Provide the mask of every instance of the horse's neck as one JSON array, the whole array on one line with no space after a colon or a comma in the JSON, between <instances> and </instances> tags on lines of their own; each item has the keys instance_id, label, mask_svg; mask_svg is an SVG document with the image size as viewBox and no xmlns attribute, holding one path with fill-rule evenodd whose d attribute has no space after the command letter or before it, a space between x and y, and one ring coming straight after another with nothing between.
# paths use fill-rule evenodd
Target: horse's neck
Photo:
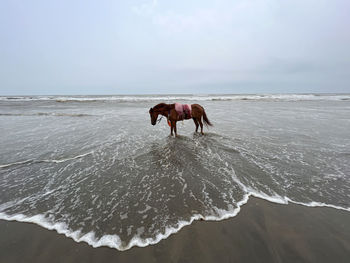
<instances>
[{"instance_id":1,"label":"horse's neck","mask_svg":"<svg viewBox=\"0 0 350 263\"><path fill-rule=\"evenodd\" d=\"M162 109L162 111L167 112L171 111L170 110L175 108L175 104L165 104Z\"/></svg>"},{"instance_id":2,"label":"horse's neck","mask_svg":"<svg viewBox=\"0 0 350 263\"><path fill-rule=\"evenodd\" d=\"M165 104L160 110L159 108L159 113L164 116L167 117L168 117L169 113L170 115L170 110L175 108L175 104Z\"/></svg>"}]
</instances>

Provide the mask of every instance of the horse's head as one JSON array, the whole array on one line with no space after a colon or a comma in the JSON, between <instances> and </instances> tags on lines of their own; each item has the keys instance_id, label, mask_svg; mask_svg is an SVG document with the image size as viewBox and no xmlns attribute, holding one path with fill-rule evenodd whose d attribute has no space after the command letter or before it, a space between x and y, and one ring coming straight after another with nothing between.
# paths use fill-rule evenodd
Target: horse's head
<instances>
[{"instance_id":1,"label":"horse's head","mask_svg":"<svg viewBox=\"0 0 350 263\"><path fill-rule=\"evenodd\" d=\"M150 108L149 112L151 120L151 124L154 125L156 125L157 117L158 119L159 112L157 112L152 108Z\"/></svg>"}]
</instances>

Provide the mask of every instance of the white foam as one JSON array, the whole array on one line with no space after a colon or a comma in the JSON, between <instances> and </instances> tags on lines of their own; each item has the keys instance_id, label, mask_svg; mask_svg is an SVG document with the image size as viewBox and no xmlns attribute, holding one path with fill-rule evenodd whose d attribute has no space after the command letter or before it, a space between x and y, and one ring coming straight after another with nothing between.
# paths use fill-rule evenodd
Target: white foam
<instances>
[{"instance_id":1,"label":"white foam","mask_svg":"<svg viewBox=\"0 0 350 263\"><path fill-rule=\"evenodd\" d=\"M66 113L48 112L39 112L35 113L0 113L0 116L50 116L67 117L80 117L89 116L93 116L93 115L78 113L79 114L70 113Z\"/></svg>"},{"instance_id":2,"label":"white foam","mask_svg":"<svg viewBox=\"0 0 350 263\"><path fill-rule=\"evenodd\" d=\"M152 208L151 206L147 205L146 204L146 208L143 210L137 212L141 214L142 214L146 212Z\"/></svg>"},{"instance_id":3,"label":"white foam","mask_svg":"<svg viewBox=\"0 0 350 263\"><path fill-rule=\"evenodd\" d=\"M137 230L138 233L133 237L127 245L123 246L120 237L117 235L105 235L98 239L96 237L94 232L90 232L83 235L80 230L74 231L70 230L66 224L62 222L51 223L46 219L44 215L37 215L29 217L22 214L10 215L0 212L0 219L10 221L14 221L32 223L36 224L50 230L54 230L58 233L70 238L77 242L86 242L94 248L104 246L117 249L121 251L127 250L135 246L142 247L155 244L168 237L172 234L176 233L185 226L192 224L193 221L198 220L218 221L236 216L239 212L241 206L249 201L249 194L246 194L243 199L237 203L238 207L229 211L219 209L215 209L217 216L205 216L198 214L192 216L189 221L180 220L176 226L168 227L166 228L164 233L159 233L153 238L147 238L143 239L139 236L144 232L144 227Z\"/></svg>"},{"instance_id":4,"label":"white foam","mask_svg":"<svg viewBox=\"0 0 350 263\"><path fill-rule=\"evenodd\" d=\"M93 152L93 151L87 153L63 159L50 159L36 160L30 159L28 160L15 162L7 164L0 165L0 168L6 168L14 165L18 165L32 162L35 163L45 162L60 163L72 160L81 158L94 153Z\"/></svg>"},{"instance_id":5,"label":"white foam","mask_svg":"<svg viewBox=\"0 0 350 263\"><path fill-rule=\"evenodd\" d=\"M292 203L309 207L327 207L336 209L340 210L349 211L350 213L350 207L347 208L330 204L323 203L314 201L307 203L296 201L291 199L287 197L286 196L282 197L278 195L270 196L263 193L258 192L254 191L250 191L249 194L251 196L266 200L273 203L284 204Z\"/></svg>"},{"instance_id":6,"label":"white foam","mask_svg":"<svg viewBox=\"0 0 350 263\"><path fill-rule=\"evenodd\" d=\"M134 95L96 96L34 96L6 97L4 96L0 97L0 101L33 101L40 100L38 101L75 102L82 102L105 101L130 102L155 101L172 101L176 100L199 101L206 101L247 100L280 101L299 101L322 100L331 100L333 101L350 100L350 94L230 94L217 94L215 95Z\"/></svg>"},{"instance_id":7,"label":"white foam","mask_svg":"<svg viewBox=\"0 0 350 263\"><path fill-rule=\"evenodd\" d=\"M29 217L22 214L10 215L0 212L0 219L11 221L17 221L21 222L34 223L47 229L54 230L58 233L70 238L77 242L85 242L95 248L98 247L105 246L122 251L127 250L135 246L144 247L158 243L162 240L179 231L184 227L190 225L196 220L219 221L234 217L240 212L242 206L248 202L250 196L252 196L276 203L283 204L288 204L288 202L314 207L328 207L343 210L350 211L350 208L346 208L317 202L304 203L291 200L287 197L273 196L272 197L265 194L252 191L245 194L241 201L237 202L237 207L230 206L230 210L225 210L217 208L212 209L216 215L212 215L204 216L200 214L196 214L191 217L189 221L180 220L175 226L167 227L164 233L159 233L153 238L140 238L145 229L142 227L137 230L137 234L132 238L128 244L124 245L118 235L104 235L99 239L96 237L94 232L89 232L83 235L80 230L74 231L70 230L66 224L62 222L51 223L46 219L44 215L37 215Z\"/></svg>"},{"instance_id":8,"label":"white foam","mask_svg":"<svg viewBox=\"0 0 350 263\"><path fill-rule=\"evenodd\" d=\"M245 188L249 191L249 196L253 196L257 198L263 199L273 203L284 204L292 203L309 207L327 207L336 209L340 210L349 211L350 213L350 207L346 208L339 206L314 201L307 203L296 201L289 198L285 196L283 197L276 194L275 193L272 197L264 193L258 192L248 188Z\"/></svg>"},{"instance_id":9,"label":"white foam","mask_svg":"<svg viewBox=\"0 0 350 263\"><path fill-rule=\"evenodd\" d=\"M327 207L336 209L341 210L349 211L350 213L350 207L348 208L346 208L334 205L318 202L313 201L308 203L305 203L292 200L290 198L286 197L284 197L287 203L289 202L305 206L312 207Z\"/></svg>"},{"instance_id":10,"label":"white foam","mask_svg":"<svg viewBox=\"0 0 350 263\"><path fill-rule=\"evenodd\" d=\"M28 163L34 161L31 159L28 160L15 162L13 163L11 163L0 165L0 168L5 168L15 165L23 164Z\"/></svg>"},{"instance_id":11,"label":"white foam","mask_svg":"<svg viewBox=\"0 0 350 263\"><path fill-rule=\"evenodd\" d=\"M123 221L123 219L127 219L128 217L128 213L123 213L125 214L120 214L120 217Z\"/></svg>"},{"instance_id":12,"label":"white foam","mask_svg":"<svg viewBox=\"0 0 350 263\"><path fill-rule=\"evenodd\" d=\"M60 163L72 160L77 159L84 157L93 153L92 151L84 154L82 154L72 157L63 159L51 159L41 160L37 162L47 162Z\"/></svg>"},{"instance_id":13,"label":"white foam","mask_svg":"<svg viewBox=\"0 0 350 263\"><path fill-rule=\"evenodd\" d=\"M85 242L94 247L106 246L117 249L121 250L121 241L118 235L105 235L99 239L96 238L94 232L90 232L82 235L80 230L75 231L71 231L65 223L61 222L52 223L47 220L44 215L39 214L34 216L28 217L22 214L10 215L0 212L0 219L11 221L16 221L20 222L33 223L45 228L49 230L55 230L58 234L63 234L67 237L71 238L77 242Z\"/></svg>"},{"instance_id":14,"label":"white foam","mask_svg":"<svg viewBox=\"0 0 350 263\"><path fill-rule=\"evenodd\" d=\"M281 204L288 204L288 201L284 200L286 199L282 197L276 194L275 194L272 196L267 195L267 194L251 190L250 191L250 195L258 198L266 200L270 202Z\"/></svg>"}]
</instances>

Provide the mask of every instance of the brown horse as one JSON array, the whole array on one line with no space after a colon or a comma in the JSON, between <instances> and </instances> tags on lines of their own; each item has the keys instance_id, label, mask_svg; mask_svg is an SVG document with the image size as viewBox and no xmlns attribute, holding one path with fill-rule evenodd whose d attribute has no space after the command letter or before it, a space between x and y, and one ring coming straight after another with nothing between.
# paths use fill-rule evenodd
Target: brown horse
<instances>
[{"instance_id":1,"label":"brown horse","mask_svg":"<svg viewBox=\"0 0 350 263\"><path fill-rule=\"evenodd\" d=\"M212 126L212 124L209 120L207 116L203 107L198 104L191 104L191 116L185 115L180 117L178 113L175 109L175 104L169 104L161 103L149 109L149 113L151 118L151 124L155 126L159 115L165 116L170 123L171 129L171 136L173 136L173 131L175 132L175 136L177 136L176 122L180 120L186 119L190 119L192 118L196 126L195 132L198 132L198 128L200 124L201 130L201 134L203 134L203 125L202 118L203 116L204 123L208 126Z\"/></svg>"}]
</instances>

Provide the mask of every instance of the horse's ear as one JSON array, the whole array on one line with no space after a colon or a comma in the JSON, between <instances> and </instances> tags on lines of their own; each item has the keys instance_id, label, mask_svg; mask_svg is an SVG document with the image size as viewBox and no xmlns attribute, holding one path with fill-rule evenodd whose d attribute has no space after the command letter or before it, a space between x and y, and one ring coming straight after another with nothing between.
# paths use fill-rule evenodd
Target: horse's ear
<instances>
[{"instance_id":1,"label":"horse's ear","mask_svg":"<svg viewBox=\"0 0 350 263\"><path fill-rule=\"evenodd\" d=\"M153 108L150 108L149 112L151 113L153 110Z\"/></svg>"}]
</instances>

